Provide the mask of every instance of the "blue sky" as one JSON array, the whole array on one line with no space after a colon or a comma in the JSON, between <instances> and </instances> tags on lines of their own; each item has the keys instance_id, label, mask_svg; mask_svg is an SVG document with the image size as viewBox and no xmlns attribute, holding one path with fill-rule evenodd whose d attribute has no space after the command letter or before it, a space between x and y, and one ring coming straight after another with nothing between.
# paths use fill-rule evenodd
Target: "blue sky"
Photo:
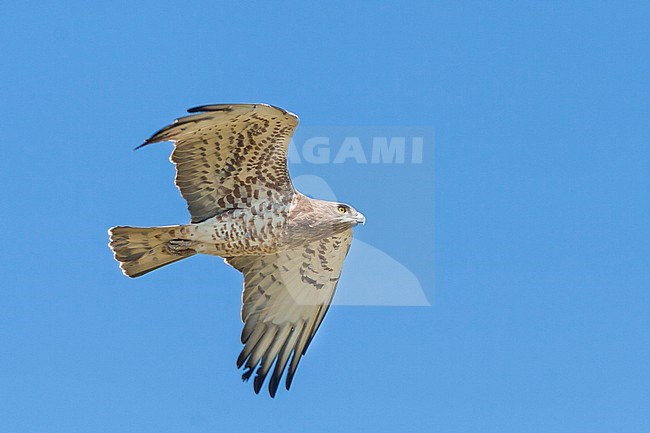
<instances>
[{"instance_id":1,"label":"blue sky","mask_svg":"<svg viewBox=\"0 0 650 433\"><path fill-rule=\"evenodd\" d=\"M10 2L0 16L2 150L0 174L3 186L0 309L0 432L414 431L471 432L644 432L650 429L649 309L650 207L649 6L647 2L330 2L326 5L220 2ZM196 104L236 102L269 102L299 114L303 125L398 127L428 126L435 130L435 147L427 146L421 165L294 164L292 174L321 176L338 198L362 210L369 220L356 237L407 267L417 278L432 307L333 306L298 371L293 388L272 400L241 381L234 362L239 351L241 276L214 257L196 257L133 281L122 276L107 247L106 228L116 224L157 225L187 222L186 206L173 186L168 144L131 152L148 135ZM361 259L348 271L354 281L374 270Z\"/></svg>"}]
</instances>

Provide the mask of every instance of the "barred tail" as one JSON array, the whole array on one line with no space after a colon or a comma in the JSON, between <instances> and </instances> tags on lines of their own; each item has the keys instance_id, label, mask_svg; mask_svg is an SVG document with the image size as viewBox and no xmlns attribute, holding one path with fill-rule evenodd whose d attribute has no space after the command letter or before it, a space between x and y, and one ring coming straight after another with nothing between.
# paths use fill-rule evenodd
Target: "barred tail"
<instances>
[{"instance_id":1,"label":"barred tail","mask_svg":"<svg viewBox=\"0 0 650 433\"><path fill-rule=\"evenodd\" d=\"M124 274L133 278L143 275L158 268L196 254L193 250L171 250L168 246L168 242L179 237L177 233L181 226L154 227L146 228L117 226L109 229L110 241L109 245Z\"/></svg>"}]
</instances>

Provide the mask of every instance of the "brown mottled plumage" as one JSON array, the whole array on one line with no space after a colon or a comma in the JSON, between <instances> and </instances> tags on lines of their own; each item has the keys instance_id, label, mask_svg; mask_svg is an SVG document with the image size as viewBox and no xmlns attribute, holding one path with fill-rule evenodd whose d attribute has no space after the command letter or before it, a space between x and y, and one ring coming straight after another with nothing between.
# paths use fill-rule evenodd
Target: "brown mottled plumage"
<instances>
[{"instance_id":1,"label":"brown mottled plumage","mask_svg":"<svg viewBox=\"0 0 650 433\"><path fill-rule=\"evenodd\" d=\"M263 104L205 105L189 110L193 115L181 118L156 133L141 146L164 141L173 141L175 146L170 159L176 166L176 184L188 204L191 220L187 225L149 228L114 227L109 230L111 248L124 273L130 277L136 277L168 264L199 253L220 256L244 275L242 319L245 325L240 338L244 346L236 364L246 369L242 377L247 381L256 370L254 389L257 394L275 362L269 385L270 396L274 396L285 368L289 365L285 386L289 389L299 362L323 319L331 302L352 237L352 227L365 221L365 217L348 205L308 198L294 189L287 168L287 147L299 120L295 115L279 108Z\"/></svg>"}]
</instances>

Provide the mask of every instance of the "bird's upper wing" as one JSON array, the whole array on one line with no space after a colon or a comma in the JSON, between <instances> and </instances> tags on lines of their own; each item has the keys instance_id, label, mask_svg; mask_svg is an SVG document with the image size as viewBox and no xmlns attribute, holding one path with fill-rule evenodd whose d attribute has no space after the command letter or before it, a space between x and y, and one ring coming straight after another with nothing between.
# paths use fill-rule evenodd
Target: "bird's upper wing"
<instances>
[{"instance_id":1,"label":"bird's upper wing","mask_svg":"<svg viewBox=\"0 0 650 433\"><path fill-rule=\"evenodd\" d=\"M258 393L274 361L275 365L269 384L270 396L275 395L279 382L291 355L293 354L286 379L286 388L289 389L299 362L322 321L332 300L340 275L343 263L351 243L352 229L314 242L306 246L266 256L243 256L227 259L227 262L244 274L244 284L242 318L245 324L240 338L244 346L237 362L239 368L245 365L244 380L248 380L259 363L253 389Z\"/></svg>"},{"instance_id":2,"label":"bird's upper wing","mask_svg":"<svg viewBox=\"0 0 650 433\"><path fill-rule=\"evenodd\" d=\"M298 121L297 116L282 109L264 104L224 104L197 107L187 111L195 114L177 119L174 123L159 130L140 147L156 142L173 141L175 147L170 159L176 166L176 184L187 203L192 223L201 222L229 209L251 207L263 202L273 201L288 204L292 199L294 191L287 168L287 148Z\"/></svg>"}]
</instances>

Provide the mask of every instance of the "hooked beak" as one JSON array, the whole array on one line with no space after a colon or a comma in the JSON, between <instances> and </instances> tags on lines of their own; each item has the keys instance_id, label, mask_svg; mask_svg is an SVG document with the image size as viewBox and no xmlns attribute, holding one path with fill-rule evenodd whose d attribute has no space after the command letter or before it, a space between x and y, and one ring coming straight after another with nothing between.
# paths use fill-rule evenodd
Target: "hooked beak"
<instances>
[{"instance_id":1,"label":"hooked beak","mask_svg":"<svg viewBox=\"0 0 650 433\"><path fill-rule=\"evenodd\" d=\"M364 225L366 221L366 219L364 215L362 213L358 212L355 218L356 223Z\"/></svg>"}]
</instances>

